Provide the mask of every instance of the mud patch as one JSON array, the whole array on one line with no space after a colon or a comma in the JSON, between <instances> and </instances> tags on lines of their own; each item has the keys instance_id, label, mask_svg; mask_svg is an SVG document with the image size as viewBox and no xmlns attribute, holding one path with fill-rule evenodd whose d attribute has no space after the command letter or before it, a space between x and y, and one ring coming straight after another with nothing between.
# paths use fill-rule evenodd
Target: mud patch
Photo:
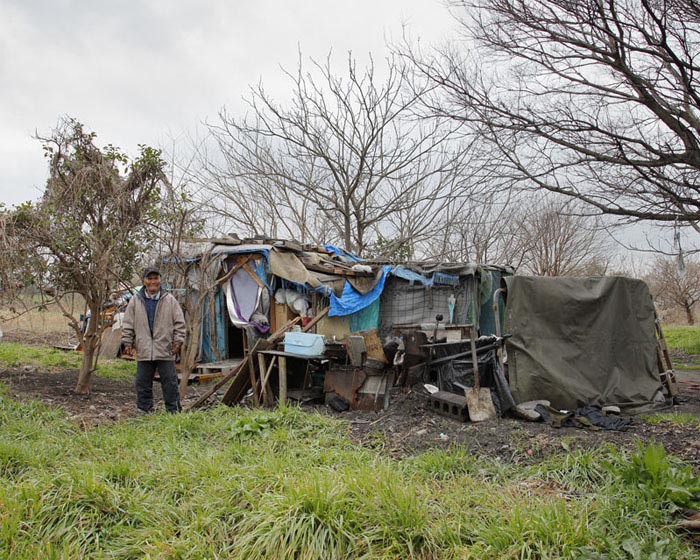
<instances>
[{"instance_id":1,"label":"mud patch","mask_svg":"<svg viewBox=\"0 0 700 560\"><path fill-rule=\"evenodd\" d=\"M567 449L589 449L608 444L633 450L639 442L661 442L670 453L700 467L700 435L696 426L680 426L674 423L651 424L640 418L634 418L632 425L624 432L596 431L573 428L554 429L542 423L532 423L511 419L497 419L479 423L465 423L437 415L431 411L426 396L418 392L394 388L391 407L387 411L373 412L350 411L338 413L325 406L315 405L313 409L347 421L351 437L360 445L371 447L396 457L411 455L430 449L446 449L454 445L465 445L477 452L517 463L534 463L555 452ZM94 377L91 395L83 396L73 393L78 374L75 370L52 372L11 370L0 372L0 382L7 387L8 396L21 401L34 400L65 410L70 418L84 428L121 421L136 416L133 382L128 380L114 380ZM678 372L681 390L680 403L669 411L700 416L700 372ZM182 406L193 403L208 387L192 385ZM157 410L163 410L160 384L154 383L154 394Z\"/></svg>"}]
</instances>

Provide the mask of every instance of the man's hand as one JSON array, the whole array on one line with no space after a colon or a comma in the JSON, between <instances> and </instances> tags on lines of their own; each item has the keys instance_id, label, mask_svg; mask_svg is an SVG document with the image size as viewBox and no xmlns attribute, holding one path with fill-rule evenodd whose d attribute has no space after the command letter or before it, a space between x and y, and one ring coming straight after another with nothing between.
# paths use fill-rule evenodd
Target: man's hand
<instances>
[{"instance_id":1,"label":"man's hand","mask_svg":"<svg viewBox=\"0 0 700 560\"><path fill-rule=\"evenodd\" d=\"M179 354L181 347L181 343L179 342L174 342L172 345L172 350L173 354Z\"/></svg>"},{"instance_id":2,"label":"man's hand","mask_svg":"<svg viewBox=\"0 0 700 560\"><path fill-rule=\"evenodd\" d=\"M129 345L128 345L124 347L124 354L129 355L127 356L132 356L134 351L133 346Z\"/></svg>"}]
</instances>

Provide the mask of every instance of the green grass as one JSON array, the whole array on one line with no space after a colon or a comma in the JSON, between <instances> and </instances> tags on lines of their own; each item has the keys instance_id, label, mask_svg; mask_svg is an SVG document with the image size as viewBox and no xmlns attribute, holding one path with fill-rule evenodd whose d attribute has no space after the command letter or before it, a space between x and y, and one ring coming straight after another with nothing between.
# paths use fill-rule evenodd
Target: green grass
<instances>
[{"instance_id":1,"label":"green grass","mask_svg":"<svg viewBox=\"0 0 700 560\"><path fill-rule=\"evenodd\" d=\"M32 346L8 342L0 342L0 369L16 369L26 365L35 366L40 369L50 371L70 369L79 369L83 355L77 352L60 350L46 346ZM136 367L134 362L123 360L108 360L100 359L96 373L98 376L113 379L133 379Z\"/></svg>"},{"instance_id":2,"label":"green grass","mask_svg":"<svg viewBox=\"0 0 700 560\"><path fill-rule=\"evenodd\" d=\"M429 452L400 460L354 444L345 423L317 414L306 414L295 408L266 411L224 407L173 416L158 414L82 432L58 412L33 403L20 404L0 394L0 557L23 559L45 558L156 559L197 558L400 559L617 559L648 558L680 560L698 558L697 552L673 530L674 507L696 507L700 489L690 468L667 456L658 445L627 454L612 450L567 452L534 466L523 467L476 455L461 447Z\"/></svg>"},{"instance_id":3,"label":"green grass","mask_svg":"<svg viewBox=\"0 0 700 560\"><path fill-rule=\"evenodd\" d=\"M670 349L679 351L685 354L700 354L700 326L664 326L664 335Z\"/></svg>"},{"instance_id":4,"label":"green grass","mask_svg":"<svg viewBox=\"0 0 700 560\"><path fill-rule=\"evenodd\" d=\"M700 417L698 417L688 413L683 413L671 412L669 413L658 413L651 415L646 415L639 417L652 425L666 423L686 427L700 427Z\"/></svg>"},{"instance_id":5,"label":"green grass","mask_svg":"<svg viewBox=\"0 0 700 560\"><path fill-rule=\"evenodd\" d=\"M675 371L695 371L700 370L700 360L693 360L686 363L679 364L678 362L673 362L673 367Z\"/></svg>"}]
</instances>

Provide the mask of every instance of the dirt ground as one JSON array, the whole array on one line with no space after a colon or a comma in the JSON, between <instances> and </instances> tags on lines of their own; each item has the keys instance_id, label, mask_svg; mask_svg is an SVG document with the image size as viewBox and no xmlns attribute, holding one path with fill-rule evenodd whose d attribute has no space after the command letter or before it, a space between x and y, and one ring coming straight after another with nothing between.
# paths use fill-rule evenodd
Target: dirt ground
<instances>
[{"instance_id":1,"label":"dirt ground","mask_svg":"<svg viewBox=\"0 0 700 560\"><path fill-rule=\"evenodd\" d=\"M476 423L465 423L437 415L431 411L426 396L417 388L407 391L395 387L390 408L379 413L352 411L338 413L325 406L313 405L319 411L346 420L352 437L361 444L378 448L394 456L413 454L429 448L445 448L455 444L466 445L475 450L510 462L525 463L536 461L563 447L571 449L596 447L607 441L625 448L635 448L639 440L662 442L669 452L700 468L700 434L695 426L684 427L671 423L653 425L637 417L625 431L598 431L574 428L555 429L544 423L534 423L508 418ZM71 393L77 379L77 371L45 372L28 367L0 372L0 382L7 386L9 396L19 400L38 400L48 405L66 410L71 419L84 428L121 421L136 415L132 382L94 378L92 395L80 396ZM681 391L679 403L669 411L700 416L700 371L679 371L677 375ZM183 404L185 408L208 389L208 385L190 387ZM162 410L160 387L156 382L154 390L156 400Z\"/></svg>"}]
</instances>

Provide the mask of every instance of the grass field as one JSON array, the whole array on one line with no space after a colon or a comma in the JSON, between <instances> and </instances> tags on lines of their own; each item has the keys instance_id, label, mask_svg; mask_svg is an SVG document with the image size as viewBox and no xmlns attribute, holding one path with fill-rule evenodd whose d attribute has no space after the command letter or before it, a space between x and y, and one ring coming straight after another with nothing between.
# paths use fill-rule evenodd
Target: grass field
<instances>
[{"instance_id":1,"label":"grass field","mask_svg":"<svg viewBox=\"0 0 700 560\"><path fill-rule=\"evenodd\" d=\"M700 354L700 326L664 326L664 334L670 349L679 351L685 354Z\"/></svg>"},{"instance_id":2,"label":"grass field","mask_svg":"<svg viewBox=\"0 0 700 560\"><path fill-rule=\"evenodd\" d=\"M652 445L631 454L607 446L595 451L567 450L536 465L520 467L456 447L398 459L359 445L349 437L347 423L292 408L269 411L222 407L174 416L158 414L83 430L62 412L36 403L16 403L0 389L0 558L178 559L182 558L301 559L494 559L685 560L700 558L696 549L674 529L678 507L700 508L700 481L690 467L667 455L661 446ZM77 369L81 355L49 348L0 342L0 367L12 369L27 364L47 369ZM97 375L133 379L133 362L103 361ZM669 341L688 354L698 332L668 327ZM678 415L672 421L696 426L697 418ZM667 423L669 414L646 419Z\"/></svg>"},{"instance_id":3,"label":"grass field","mask_svg":"<svg viewBox=\"0 0 700 560\"><path fill-rule=\"evenodd\" d=\"M70 369L80 369L82 354L72 351L59 350L54 348L42 345L33 346L3 341L0 345L0 368L7 369L14 369L24 366L35 366L46 371L52 371ZM100 359L96 373L100 377L132 380L135 374L136 366L134 361Z\"/></svg>"},{"instance_id":4,"label":"grass field","mask_svg":"<svg viewBox=\"0 0 700 560\"><path fill-rule=\"evenodd\" d=\"M460 447L397 460L355 445L342 422L289 407L273 412L225 408L173 416L161 414L82 432L56 411L3 398L0 402L0 556L7 558L165 558L434 559L637 559L648 558L676 560L698 558L698 553L673 530L675 507L698 505L698 481L687 467L668 457L658 445L627 456L615 451L573 452L532 467L519 467L475 456Z\"/></svg>"}]
</instances>

